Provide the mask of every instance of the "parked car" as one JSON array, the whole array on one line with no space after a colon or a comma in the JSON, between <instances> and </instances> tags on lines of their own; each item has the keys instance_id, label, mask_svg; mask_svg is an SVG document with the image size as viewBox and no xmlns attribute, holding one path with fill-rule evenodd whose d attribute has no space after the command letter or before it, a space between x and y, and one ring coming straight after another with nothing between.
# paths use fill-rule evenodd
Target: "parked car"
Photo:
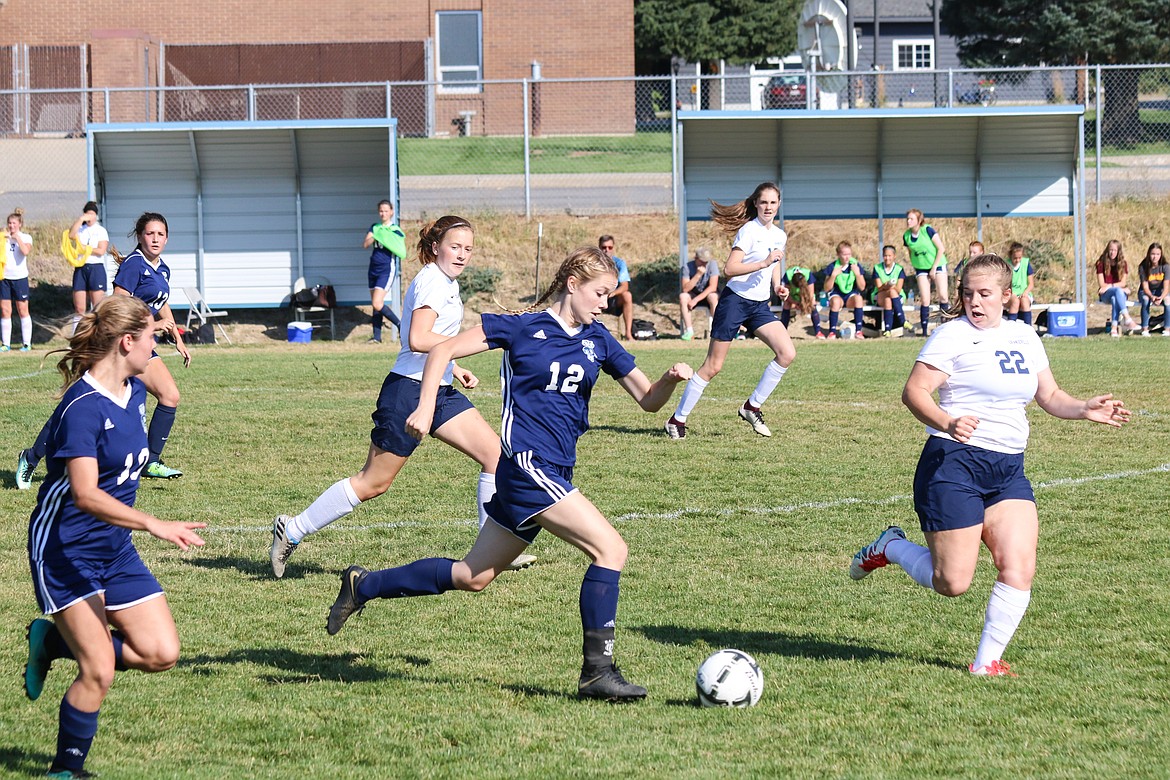
<instances>
[{"instance_id":1,"label":"parked car","mask_svg":"<svg viewBox=\"0 0 1170 780\"><path fill-rule=\"evenodd\" d=\"M800 75L775 75L769 79L763 90L761 104L764 109L802 109L807 107L807 83L806 76Z\"/></svg>"}]
</instances>

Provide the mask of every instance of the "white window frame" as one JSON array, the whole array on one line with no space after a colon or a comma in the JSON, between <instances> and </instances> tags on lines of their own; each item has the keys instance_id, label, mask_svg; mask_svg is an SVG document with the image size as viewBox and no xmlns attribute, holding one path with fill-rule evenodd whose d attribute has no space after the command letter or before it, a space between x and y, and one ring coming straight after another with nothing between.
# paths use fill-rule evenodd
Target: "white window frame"
<instances>
[{"instance_id":1,"label":"white window frame","mask_svg":"<svg viewBox=\"0 0 1170 780\"><path fill-rule=\"evenodd\" d=\"M482 11L472 10L447 10L435 12L435 63L437 87L437 92L441 94L471 94L483 92L481 82L483 78L483 16ZM444 68L441 64L442 42L440 16L457 14L463 15L470 14L475 15L477 24L477 36L479 52L478 62L476 66L457 66ZM475 74L474 84L463 86L456 86L452 84L444 83L443 74L456 72L461 73L471 72Z\"/></svg>"},{"instance_id":2,"label":"white window frame","mask_svg":"<svg viewBox=\"0 0 1170 780\"><path fill-rule=\"evenodd\" d=\"M933 70L935 66L935 55L933 38L903 38L892 40L892 69L896 71L923 70ZM913 50L924 48L929 52L929 64L924 67L913 65L908 68L899 66L899 48L909 47ZM912 51L912 60L916 60L917 51Z\"/></svg>"}]
</instances>

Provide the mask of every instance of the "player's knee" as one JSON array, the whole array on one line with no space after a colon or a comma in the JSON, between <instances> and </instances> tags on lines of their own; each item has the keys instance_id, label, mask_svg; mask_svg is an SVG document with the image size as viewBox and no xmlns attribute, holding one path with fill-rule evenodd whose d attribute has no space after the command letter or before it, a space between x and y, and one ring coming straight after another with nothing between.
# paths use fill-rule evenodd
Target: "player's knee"
<instances>
[{"instance_id":1,"label":"player's knee","mask_svg":"<svg viewBox=\"0 0 1170 780\"><path fill-rule=\"evenodd\" d=\"M957 597L963 595L970 587L972 580L972 574L958 575L935 569L932 582L934 590L941 595L948 597Z\"/></svg>"},{"instance_id":2,"label":"player's knee","mask_svg":"<svg viewBox=\"0 0 1170 780\"><path fill-rule=\"evenodd\" d=\"M495 579L495 572L489 569L478 573L472 573L464 577L453 578L453 584L460 590L477 593L482 591L488 587Z\"/></svg>"},{"instance_id":3,"label":"player's knee","mask_svg":"<svg viewBox=\"0 0 1170 780\"><path fill-rule=\"evenodd\" d=\"M620 572L624 567L628 557L628 547L624 540L620 536L614 541L607 544L604 548L600 550L594 562L597 565Z\"/></svg>"},{"instance_id":4,"label":"player's knee","mask_svg":"<svg viewBox=\"0 0 1170 780\"><path fill-rule=\"evenodd\" d=\"M181 398L180 394L177 388L160 393L158 400L159 404L175 408L179 406Z\"/></svg>"}]
</instances>

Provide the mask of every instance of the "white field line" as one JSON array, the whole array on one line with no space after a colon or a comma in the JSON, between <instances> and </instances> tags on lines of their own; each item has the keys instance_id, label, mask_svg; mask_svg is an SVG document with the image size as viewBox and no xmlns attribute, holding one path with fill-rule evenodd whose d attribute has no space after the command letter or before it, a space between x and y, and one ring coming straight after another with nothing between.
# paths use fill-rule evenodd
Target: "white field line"
<instances>
[{"instance_id":1,"label":"white field line","mask_svg":"<svg viewBox=\"0 0 1170 780\"><path fill-rule=\"evenodd\" d=\"M707 518L746 514L761 516L783 515L808 510L822 511L857 505L883 506L912 500L912 494L897 494L880 498L860 498L852 497L820 502L808 502L770 507L746 507L716 510L685 508L659 513L627 513L610 519L614 524L634 521L677 520L693 515L700 515ZM1041 491L1077 486L1094 482L1113 481L1163 472L1170 472L1170 463L1164 463L1150 468L1053 480L1034 484L1034 490ZM477 521L473 519L437 521L403 521L355 526L346 524L337 529L349 532L426 527L463 526L474 525ZM260 526L212 526L200 532L205 534L216 533L251 533L259 531L271 532L271 524Z\"/></svg>"}]
</instances>

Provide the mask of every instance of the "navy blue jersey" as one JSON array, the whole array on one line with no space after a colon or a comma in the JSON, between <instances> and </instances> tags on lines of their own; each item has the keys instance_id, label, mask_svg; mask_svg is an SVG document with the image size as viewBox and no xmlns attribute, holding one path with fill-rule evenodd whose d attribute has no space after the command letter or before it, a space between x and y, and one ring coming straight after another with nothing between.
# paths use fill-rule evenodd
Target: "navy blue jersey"
<instances>
[{"instance_id":1,"label":"navy blue jersey","mask_svg":"<svg viewBox=\"0 0 1170 780\"><path fill-rule=\"evenodd\" d=\"M502 405L501 438L503 452L508 458L519 452L533 451L546 461L563 466L575 466L577 439L588 430L588 402L601 369L617 380L635 369L635 360L598 320L571 335L557 318L546 311L519 315L482 314L482 324L488 345L506 350L501 363Z\"/></svg>"},{"instance_id":2,"label":"navy blue jersey","mask_svg":"<svg viewBox=\"0 0 1170 780\"><path fill-rule=\"evenodd\" d=\"M124 289L147 304L156 317L168 301L170 292L169 280L172 273L160 256L157 267L152 267L138 248L129 255L125 257L119 267L114 280L115 285Z\"/></svg>"},{"instance_id":3,"label":"navy blue jersey","mask_svg":"<svg viewBox=\"0 0 1170 780\"><path fill-rule=\"evenodd\" d=\"M68 557L100 558L122 547L130 537L129 529L112 525L79 510L74 504L66 463L68 458L91 457L98 461L98 487L129 507L134 505L141 470L146 465L149 453L145 428L146 390L142 380L130 378L128 391L124 397L114 397L86 374L69 388L50 419L46 478L39 491L36 507L30 519L28 548L31 561Z\"/></svg>"}]
</instances>

